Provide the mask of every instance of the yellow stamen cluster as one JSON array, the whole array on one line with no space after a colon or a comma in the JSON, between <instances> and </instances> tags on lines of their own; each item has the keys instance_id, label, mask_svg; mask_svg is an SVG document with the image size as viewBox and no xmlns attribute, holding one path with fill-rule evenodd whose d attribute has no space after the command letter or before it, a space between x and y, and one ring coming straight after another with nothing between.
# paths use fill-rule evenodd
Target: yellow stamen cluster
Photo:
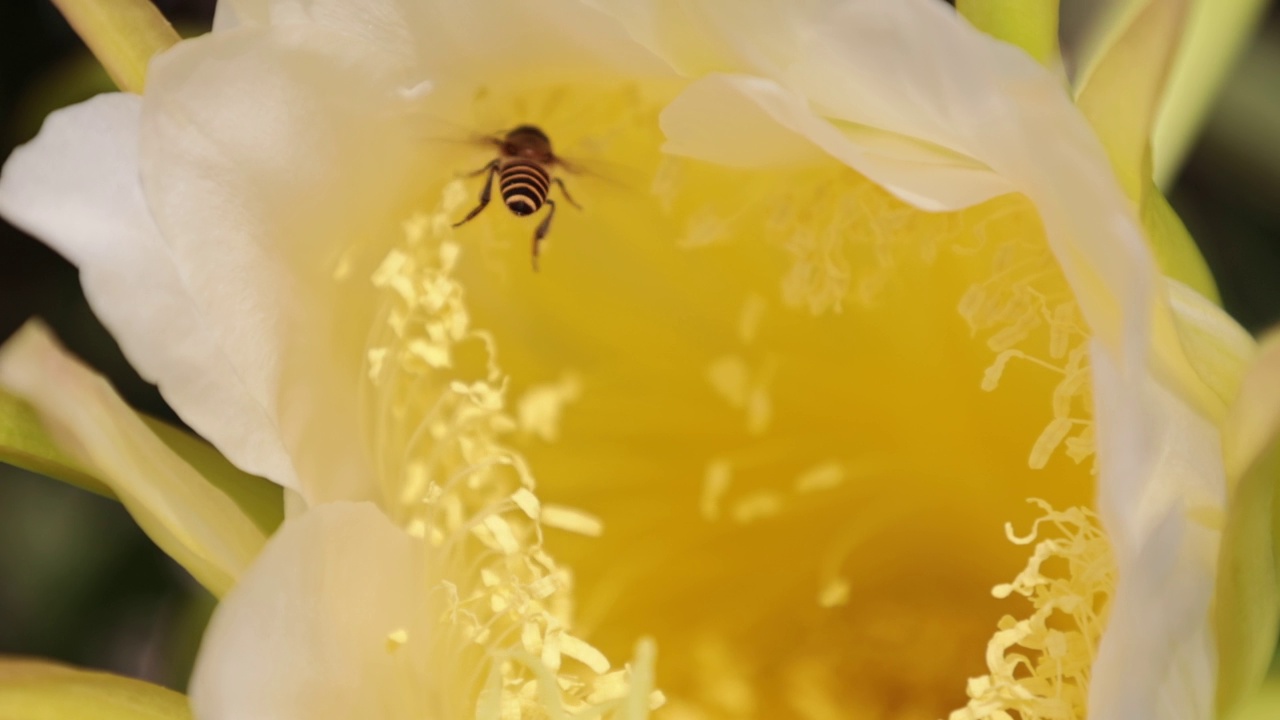
<instances>
[{"instance_id":1,"label":"yellow stamen cluster","mask_svg":"<svg viewBox=\"0 0 1280 720\"><path fill-rule=\"evenodd\" d=\"M543 550L543 530L552 527L594 536L602 530L597 519L568 508L543 505L534 493L534 480L522 456L500 442L518 423L505 412L507 380L496 364L492 338L471 326L462 287L453 274L461 249L452 240L451 220L468 195L457 182L445 188L441 205L433 214L415 217L405 225L405 241L388 254L372 279L387 295L381 328L370 343L367 359L371 416L370 438L376 449L383 505L391 517L430 546L435 600L435 636L427 639L439 660L436 676L414 681L439 687L445 716L489 718L641 717L662 699L652 688L653 646L643 642L633 666L616 671L600 651L572 632L572 576ZM553 437L554 405L577 391L571 379L544 398L525 402L520 413L530 431ZM401 630L389 628L388 651L415 640Z\"/></svg>"},{"instance_id":2,"label":"yellow stamen cluster","mask_svg":"<svg viewBox=\"0 0 1280 720\"><path fill-rule=\"evenodd\" d=\"M994 252L989 278L971 286L959 302L959 311L975 334L986 335L986 344L998 356L983 376L982 387L988 391L996 390L1010 360L1020 360L1062 377L1052 395L1053 417L1032 447L1028 461L1033 469L1043 468L1058 448L1065 445L1065 454L1078 464L1093 455L1095 443L1089 380L1087 330L1055 259L1046 245L1034 213L1010 211L995 213L977 223L974 237L978 246L955 248L962 252L975 252L1000 237L1003 241Z\"/></svg>"},{"instance_id":3,"label":"yellow stamen cluster","mask_svg":"<svg viewBox=\"0 0 1280 720\"><path fill-rule=\"evenodd\" d=\"M992 593L1001 599L1017 594L1030 601L1034 610L1027 619L1019 620L1006 614L987 648L987 662L990 674L969 680L967 691L970 699L966 707L951 713L950 720L980 720L987 719L1051 720L1085 718L1091 669L1098 641L1104 629L1115 580L1115 567L1110 545L1093 512L1079 507L1059 512L1043 501L1032 500L1044 512L1027 537L1017 537L1010 526L1005 529L1010 541L1020 545L1037 544L1027 566L1011 583L997 586ZM1042 525L1048 525L1053 530L1051 537L1043 537Z\"/></svg>"}]
</instances>

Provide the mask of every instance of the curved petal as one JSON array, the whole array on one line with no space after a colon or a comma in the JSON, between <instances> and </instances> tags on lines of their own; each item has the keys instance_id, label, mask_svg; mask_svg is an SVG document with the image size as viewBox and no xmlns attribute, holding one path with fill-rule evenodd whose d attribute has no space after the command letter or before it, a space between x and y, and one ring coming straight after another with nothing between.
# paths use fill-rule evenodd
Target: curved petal
<instances>
[{"instance_id":1,"label":"curved petal","mask_svg":"<svg viewBox=\"0 0 1280 720\"><path fill-rule=\"evenodd\" d=\"M334 503L320 506L286 522L236 588L222 602L210 622L192 679L190 694L197 716L204 720L241 720L247 718L272 718L276 720L315 720L375 717L392 719L433 717L424 649L430 641L421 624L430 617L427 593L428 568L422 543L396 528L371 504Z\"/></svg>"},{"instance_id":2,"label":"curved petal","mask_svg":"<svg viewBox=\"0 0 1280 720\"><path fill-rule=\"evenodd\" d=\"M369 274L384 250L377 240L397 217L397 208L416 191L410 170L421 161L421 143L414 139L388 56L349 37L313 28L266 29L246 27L185 42L153 63L150 89L142 110L141 174L148 203L178 277L232 368L278 428L296 476L307 480L296 487L311 500L368 497L372 491L356 423L356 391L372 306Z\"/></svg>"},{"instance_id":3,"label":"curved petal","mask_svg":"<svg viewBox=\"0 0 1280 720\"><path fill-rule=\"evenodd\" d=\"M0 717L27 720L188 720L192 715L185 697L169 689L142 681L101 672L88 671L41 660L0 659Z\"/></svg>"},{"instance_id":4,"label":"curved petal","mask_svg":"<svg viewBox=\"0 0 1280 720\"><path fill-rule=\"evenodd\" d=\"M164 444L115 393L105 380L63 352L41 325L27 325L0 350L0 383L33 404L58 442L111 488L150 538L216 596L224 593L258 553L266 537L243 511Z\"/></svg>"},{"instance_id":5,"label":"curved petal","mask_svg":"<svg viewBox=\"0 0 1280 720\"><path fill-rule=\"evenodd\" d=\"M1099 469L1098 506L1116 557L1118 581L1108 625L1093 668L1089 717L1116 720L1141 716L1206 719L1213 716L1217 656L1211 612L1227 483L1217 427L1151 377L1127 378L1108 352L1095 345L1091 353L1096 409Z\"/></svg>"},{"instance_id":6,"label":"curved petal","mask_svg":"<svg viewBox=\"0 0 1280 720\"><path fill-rule=\"evenodd\" d=\"M1205 296L1175 280L1166 278L1165 284L1179 342L1190 364L1200 380L1226 407L1237 399L1245 373L1257 354L1257 343L1229 314Z\"/></svg>"},{"instance_id":7,"label":"curved petal","mask_svg":"<svg viewBox=\"0 0 1280 720\"><path fill-rule=\"evenodd\" d=\"M1150 138L1188 9L1189 0L1151 0L1132 19L1083 81L1078 94L1078 105L1089 119L1106 147L1121 183L1129 197L1137 201L1150 176Z\"/></svg>"},{"instance_id":8,"label":"curved petal","mask_svg":"<svg viewBox=\"0 0 1280 720\"><path fill-rule=\"evenodd\" d=\"M694 82L662 112L661 123L667 139L666 152L733 167L753 167L808 162L830 156L876 180L896 196L923 209L938 211L967 207L1013 190L1012 184L975 161L899 135L870 129L838 128L812 112L805 99L769 80L751 76L714 74Z\"/></svg>"},{"instance_id":9,"label":"curved petal","mask_svg":"<svg viewBox=\"0 0 1280 720\"><path fill-rule=\"evenodd\" d=\"M0 176L0 215L48 243L78 267L88 301L142 376L158 385L167 402L194 428L245 470L288 485L294 482L294 471L266 403L269 397L245 384L181 277L150 215L139 184L137 150L142 98L125 94L108 94L51 114L36 139L13 153Z\"/></svg>"}]
</instances>

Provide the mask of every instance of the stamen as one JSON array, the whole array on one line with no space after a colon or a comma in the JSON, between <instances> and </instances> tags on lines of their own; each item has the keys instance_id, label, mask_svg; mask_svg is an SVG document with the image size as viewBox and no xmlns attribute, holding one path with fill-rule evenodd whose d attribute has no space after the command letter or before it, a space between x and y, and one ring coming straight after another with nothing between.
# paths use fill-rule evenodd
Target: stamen
<instances>
[{"instance_id":1,"label":"stamen","mask_svg":"<svg viewBox=\"0 0 1280 720\"><path fill-rule=\"evenodd\" d=\"M974 334L986 334L986 345L998 355L984 373L980 386L987 392L996 390L1010 362L1017 359L1062 377L1052 395L1053 418L1034 443L1028 457L1028 465L1035 470L1045 467L1058 447L1066 446L1066 455L1078 464L1092 455L1094 446L1087 361L1088 337L1071 292L1055 260L1045 244L1042 229L1025 220L1033 214L978 207L967 212L988 214L972 222L977 248L987 247L998 238L1001 243L993 254L990 277L971 286L958 303L958 310ZM958 252L972 252L975 246L962 239L954 246Z\"/></svg>"},{"instance_id":2,"label":"stamen","mask_svg":"<svg viewBox=\"0 0 1280 720\"><path fill-rule=\"evenodd\" d=\"M1026 537L1016 536L1010 526L1005 529L1010 542L1021 545L1037 543L1028 564L1012 583L995 586L992 594L999 599L1017 594L1029 600L1034 610L1029 618L1020 621L1006 614L987 648L988 675L969 680L967 691L970 699L966 707L950 713L950 720L1006 719L1014 715L1022 720L1052 720L1085 717L1090 674L1097 644L1105 625L1115 582L1115 567L1111 546L1092 511L1078 507L1059 512L1042 500L1032 500L1043 512ZM1047 539L1041 527L1047 524L1056 532Z\"/></svg>"},{"instance_id":3,"label":"stamen","mask_svg":"<svg viewBox=\"0 0 1280 720\"><path fill-rule=\"evenodd\" d=\"M472 327L461 283L452 275L462 253L447 221L466 198L456 182L444 187L441 204L431 216L416 216L404 225L405 242L391 250L370 279L387 297L382 331L372 335L366 355L367 398L385 506L410 534L427 540L440 592L431 595L441 608L422 608L441 622L429 639L441 659L439 676L421 680L440 685L436 694L454 704L441 715L495 718L606 716L626 703L652 703L651 674L639 689L628 684L630 671L609 672L610 662L598 649L571 633L572 580L541 548L544 526L597 536L603 529L599 519L570 508L542 504L534 493L534 480L523 457L502 443L502 437L520 428L554 442L561 408L581 391L577 379L567 375L560 383L526 393L520 404L520 422L505 413L507 379L496 365L493 337ZM390 653L410 640L406 629L391 629L384 640ZM457 351L465 343L477 343L484 349L482 363L474 360L475 353Z\"/></svg>"}]
</instances>

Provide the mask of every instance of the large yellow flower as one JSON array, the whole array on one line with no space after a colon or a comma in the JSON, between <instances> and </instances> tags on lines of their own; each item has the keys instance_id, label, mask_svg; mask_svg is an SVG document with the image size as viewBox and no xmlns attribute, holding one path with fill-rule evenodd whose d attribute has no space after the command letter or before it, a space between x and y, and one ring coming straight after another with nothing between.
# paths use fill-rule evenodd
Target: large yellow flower
<instances>
[{"instance_id":1,"label":"large yellow flower","mask_svg":"<svg viewBox=\"0 0 1280 720\"><path fill-rule=\"evenodd\" d=\"M1158 273L1137 208L1146 176L1132 183L1108 125L1097 134L1052 72L929 0L822 2L394 2L246 0L222 4L216 32L178 45L153 61L144 95L108 95L55 115L0 179L0 210L78 263L91 302L136 365L189 423L240 467L286 486L290 518L257 555L262 531L33 329L0 357L0 381L31 401L89 470L115 487L158 539L224 598L203 646L191 693L198 718L644 716L652 706L684 718L1206 718L1254 679L1259 643L1239 642L1236 598L1273 578L1234 571L1235 551L1265 549L1263 535L1229 531L1232 490L1266 442L1222 443L1253 341L1198 292ZM561 175L583 210L560 201L540 273L528 268L533 223L494 205L460 228L484 181L459 177L493 159L493 147L455 141L533 123L585 171ZM1217 680L1219 663L1234 670L1226 701ZM1256 617L1274 630L1274 605Z\"/></svg>"}]
</instances>

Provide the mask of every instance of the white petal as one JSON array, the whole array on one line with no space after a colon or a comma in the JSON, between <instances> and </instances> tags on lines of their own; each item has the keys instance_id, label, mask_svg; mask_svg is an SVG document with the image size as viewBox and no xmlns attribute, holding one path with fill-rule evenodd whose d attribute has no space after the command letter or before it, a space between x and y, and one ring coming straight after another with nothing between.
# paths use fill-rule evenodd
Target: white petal
<instances>
[{"instance_id":1,"label":"white petal","mask_svg":"<svg viewBox=\"0 0 1280 720\"><path fill-rule=\"evenodd\" d=\"M430 638L422 625L431 612L427 603L427 572L422 543L396 528L371 504L332 503L312 509L300 517L287 520L237 587L223 600L209 624L189 690L195 715L202 720L312 720L364 718L411 719L434 717L429 690L432 686L425 659ZM403 629L407 643L390 648L388 636Z\"/></svg>"},{"instance_id":2,"label":"white petal","mask_svg":"<svg viewBox=\"0 0 1280 720\"><path fill-rule=\"evenodd\" d=\"M892 193L924 210L940 211L967 207L1014 190L1010 182L969 158L897 135L867 128L838 128L812 111L805 99L768 79L736 75L712 75L696 81L665 109L660 120L668 141L664 151L728 166L751 167L810 162L826 157L833 158L874 179Z\"/></svg>"},{"instance_id":3,"label":"white petal","mask_svg":"<svg viewBox=\"0 0 1280 720\"><path fill-rule=\"evenodd\" d=\"M270 395L245 383L182 279L150 215L140 187L137 151L141 97L109 93L50 115L36 140L14 151L0 176L0 214L56 249L77 266L89 302L141 376L157 384L168 403L193 427L242 469L291 485L295 474L268 406Z\"/></svg>"},{"instance_id":4,"label":"white petal","mask_svg":"<svg viewBox=\"0 0 1280 720\"><path fill-rule=\"evenodd\" d=\"M359 430L356 397L366 337L373 313L372 268L398 234L399 209L417 190L411 172L422 156L392 76L394 61L350 36L292 26L277 30L248 27L184 42L153 62L142 116L141 173L149 207L184 285L245 385L264 402L279 428L308 500L368 498L373 493Z\"/></svg>"},{"instance_id":5,"label":"white petal","mask_svg":"<svg viewBox=\"0 0 1280 720\"><path fill-rule=\"evenodd\" d=\"M1113 600L1112 615L1095 662L1090 697L1090 717L1106 720L1140 717L1203 719L1212 717L1217 663L1210 606L1215 583L1222 516L1226 501L1226 481L1218 429L1151 377L1127 378L1110 354L1095 343L1091 355L1097 423L1099 472L1098 508L1116 557L1119 581Z\"/></svg>"},{"instance_id":6,"label":"white petal","mask_svg":"<svg viewBox=\"0 0 1280 720\"><path fill-rule=\"evenodd\" d=\"M617 20L579 0L540 0L536 3L513 3L506 0L241 0L235 5L243 15L247 6L262 24L303 24L357 35L419 63L420 80L442 79L457 83L489 82L496 77L544 82L560 76L615 78L619 75L671 74L670 67L630 37Z\"/></svg>"},{"instance_id":7,"label":"white petal","mask_svg":"<svg viewBox=\"0 0 1280 720\"><path fill-rule=\"evenodd\" d=\"M43 326L29 323L0 350L0 383L32 404L61 446L105 481L152 540L216 595L227 591L265 543L265 537L239 507L166 446L116 394L107 382L60 349Z\"/></svg>"}]
</instances>

